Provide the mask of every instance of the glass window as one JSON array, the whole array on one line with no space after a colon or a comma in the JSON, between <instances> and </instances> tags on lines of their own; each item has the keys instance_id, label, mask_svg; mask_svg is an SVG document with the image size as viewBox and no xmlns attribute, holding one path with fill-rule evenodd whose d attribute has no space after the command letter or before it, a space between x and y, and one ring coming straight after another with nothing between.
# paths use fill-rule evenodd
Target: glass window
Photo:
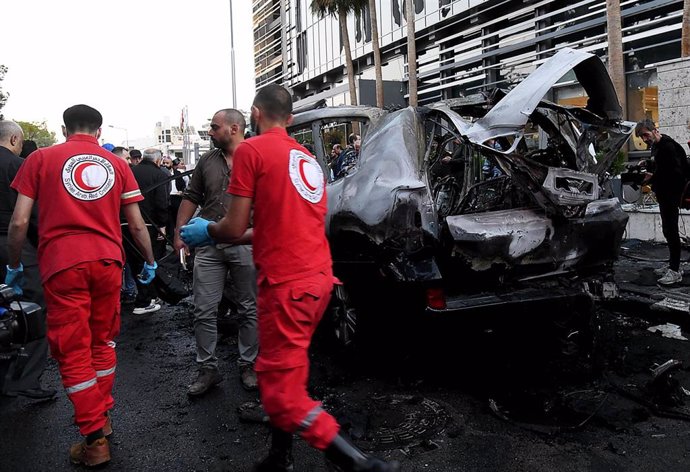
<instances>
[{"instance_id":1,"label":"glass window","mask_svg":"<svg viewBox=\"0 0 690 472\"><path fill-rule=\"evenodd\" d=\"M338 180L354 172L358 168L359 154L359 145L361 145L361 139L353 145L348 145L348 137L352 134L356 134L363 137L366 131L367 122L363 121L336 121L321 125L320 132L329 171L329 176L328 181L331 182Z\"/></svg>"},{"instance_id":2,"label":"glass window","mask_svg":"<svg viewBox=\"0 0 690 472\"><path fill-rule=\"evenodd\" d=\"M554 89L554 97L557 104L565 106L586 107L587 103L588 97L584 89L578 84L560 87Z\"/></svg>"},{"instance_id":3,"label":"glass window","mask_svg":"<svg viewBox=\"0 0 690 472\"><path fill-rule=\"evenodd\" d=\"M627 115L629 120L634 121L639 121L643 119L648 118L657 123L659 118L658 99L657 72L653 70L642 70L627 75ZM646 144L639 138L633 135L630 140L631 146L631 150L642 151L647 149Z\"/></svg>"}]
</instances>

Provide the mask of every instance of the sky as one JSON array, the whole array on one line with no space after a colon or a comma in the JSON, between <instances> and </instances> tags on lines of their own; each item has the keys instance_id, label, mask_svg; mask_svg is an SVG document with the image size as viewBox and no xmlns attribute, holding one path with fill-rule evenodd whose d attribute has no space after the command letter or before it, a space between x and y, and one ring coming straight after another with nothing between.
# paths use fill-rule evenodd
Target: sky
<instances>
[{"instance_id":1,"label":"sky","mask_svg":"<svg viewBox=\"0 0 690 472\"><path fill-rule=\"evenodd\" d=\"M179 124L182 107L188 107L189 123L198 128L206 124L216 110L232 106L230 0L16 0L2 3L4 45L0 49L0 64L7 66L8 71L0 88L10 96L2 112L8 120L47 122L49 130L57 132L58 142L64 141L60 131L63 110L75 104L84 103L98 109L103 115L102 139L117 145L138 141L154 143L154 127L158 121ZM249 110L254 93L251 0L234 0L232 4L235 57L237 109Z\"/></svg>"}]
</instances>

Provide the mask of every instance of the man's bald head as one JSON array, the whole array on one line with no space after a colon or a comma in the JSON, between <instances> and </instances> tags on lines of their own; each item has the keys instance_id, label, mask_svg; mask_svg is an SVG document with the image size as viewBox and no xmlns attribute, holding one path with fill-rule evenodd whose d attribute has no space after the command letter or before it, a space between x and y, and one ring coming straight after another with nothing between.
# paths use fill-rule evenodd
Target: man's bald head
<instances>
[{"instance_id":1,"label":"man's bald head","mask_svg":"<svg viewBox=\"0 0 690 472\"><path fill-rule=\"evenodd\" d=\"M15 122L8 120L0 121L0 146L5 147L18 156L20 155L23 145L24 139L24 134L22 128Z\"/></svg>"}]
</instances>

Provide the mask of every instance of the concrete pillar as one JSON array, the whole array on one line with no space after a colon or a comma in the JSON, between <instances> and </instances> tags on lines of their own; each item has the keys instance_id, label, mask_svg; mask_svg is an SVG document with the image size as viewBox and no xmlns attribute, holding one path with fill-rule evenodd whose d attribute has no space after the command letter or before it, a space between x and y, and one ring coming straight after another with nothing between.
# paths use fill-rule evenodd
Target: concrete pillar
<instances>
[{"instance_id":1,"label":"concrete pillar","mask_svg":"<svg viewBox=\"0 0 690 472\"><path fill-rule=\"evenodd\" d=\"M658 83L659 126L662 133L666 134L688 149L685 144L690 140L690 79L690 58L682 58L657 65Z\"/></svg>"}]
</instances>

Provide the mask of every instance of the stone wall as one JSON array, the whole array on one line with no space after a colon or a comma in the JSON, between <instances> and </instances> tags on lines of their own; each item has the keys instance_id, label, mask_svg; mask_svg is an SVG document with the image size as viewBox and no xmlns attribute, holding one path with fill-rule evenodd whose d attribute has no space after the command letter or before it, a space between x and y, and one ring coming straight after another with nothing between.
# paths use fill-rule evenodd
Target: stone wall
<instances>
[{"instance_id":1,"label":"stone wall","mask_svg":"<svg viewBox=\"0 0 690 472\"><path fill-rule=\"evenodd\" d=\"M661 132L668 135L681 144L688 151L686 144L690 139L690 59L684 58L658 65L657 70L658 75L659 125Z\"/></svg>"},{"instance_id":2,"label":"stone wall","mask_svg":"<svg viewBox=\"0 0 690 472\"><path fill-rule=\"evenodd\" d=\"M629 218L624 236L624 239L637 239L645 241L652 241L665 244L666 240L663 234L658 205L649 205L645 206L634 204L626 204L622 206ZM690 210L680 210L679 221L679 232L681 237L681 241L686 245L690 240Z\"/></svg>"}]
</instances>

